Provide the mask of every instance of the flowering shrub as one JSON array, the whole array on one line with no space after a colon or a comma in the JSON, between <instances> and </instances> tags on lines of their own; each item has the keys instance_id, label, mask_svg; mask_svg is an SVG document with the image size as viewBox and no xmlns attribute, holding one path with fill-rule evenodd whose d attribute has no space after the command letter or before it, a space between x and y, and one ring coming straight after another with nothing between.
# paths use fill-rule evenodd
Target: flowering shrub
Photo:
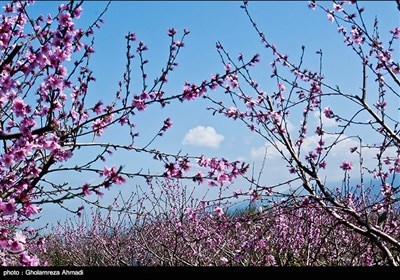
<instances>
[{"instance_id":1,"label":"flowering shrub","mask_svg":"<svg viewBox=\"0 0 400 280\"><path fill-rule=\"evenodd\" d=\"M158 185L162 191L160 195L136 192L134 196L147 197L146 202L151 201L150 207L142 207L135 203L133 197L127 201L121 199L125 208L121 213L116 205L113 211L103 212L93 209L91 219L72 220L56 226L46 238L45 250L38 250L38 255L50 265L105 266L260 266L322 266L385 265L386 261L379 248L368 238L350 229L330 214L315 201L306 198L289 202L281 201L259 210L254 204L240 211L233 211L227 206L198 200L190 199L191 188L182 185L177 182ZM392 211L393 217L382 229L393 236L399 236L400 230L399 213L397 209ZM357 208L362 207L362 200L358 197L351 197L346 200ZM372 223L376 223L379 217L375 214L370 217ZM398 258L400 254L396 251L394 256ZM354 221L350 215L347 220Z\"/></svg>"}]
</instances>

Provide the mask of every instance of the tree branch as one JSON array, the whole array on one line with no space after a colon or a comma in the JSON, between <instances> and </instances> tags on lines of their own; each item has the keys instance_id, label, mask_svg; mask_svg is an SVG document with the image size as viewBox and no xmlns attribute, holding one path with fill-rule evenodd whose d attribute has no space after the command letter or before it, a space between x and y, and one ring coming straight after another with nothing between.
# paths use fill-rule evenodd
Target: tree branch
<instances>
[{"instance_id":1,"label":"tree branch","mask_svg":"<svg viewBox=\"0 0 400 280\"><path fill-rule=\"evenodd\" d=\"M30 133L33 135L38 135L43 134L47 132L54 131L54 129L52 125L50 124L44 127L34 130ZM4 134L0 134L0 140L5 140L16 139L24 135L20 132L16 133Z\"/></svg>"},{"instance_id":2,"label":"tree branch","mask_svg":"<svg viewBox=\"0 0 400 280\"><path fill-rule=\"evenodd\" d=\"M11 63L13 59L17 54L22 47L23 45L23 43L19 42L14 48L10 54L0 65L0 72L2 72L5 66Z\"/></svg>"}]
</instances>

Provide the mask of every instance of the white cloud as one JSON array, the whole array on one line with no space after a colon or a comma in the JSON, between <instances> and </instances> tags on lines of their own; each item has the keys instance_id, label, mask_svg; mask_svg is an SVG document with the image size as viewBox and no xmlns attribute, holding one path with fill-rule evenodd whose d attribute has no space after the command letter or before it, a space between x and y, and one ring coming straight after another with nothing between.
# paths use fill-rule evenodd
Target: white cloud
<instances>
[{"instance_id":1,"label":"white cloud","mask_svg":"<svg viewBox=\"0 0 400 280\"><path fill-rule=\"evenodd\" d=\"M268 143L266 143L266 144L260 147L256 148L252 148L250 151L250 158L253 160L263 159L265 155L266 159L278 158L282 157L282 156L278 150L272 145ZM283 144L279 142L277 142L277 148L281 151L287 156L288 152Z\"/></svg>"},{"instance_id":2,"label":"white cloud","mask_svg":"<svg viewBox=\"0 0 400 280\"><path fill-rule=\"evenodd\" d=\"M183 145L190 145L194 146L203 147L218 148L220 144L224 139L224 135L217 134L216 130L213 127L209 126L206 127L202 126L198 126L189 130L186 134L182 142Z\"/></svg>"},{"instance_id":3,"label":"white cloud","mask_svg":"<svg viewBox=\"0 0 400 280\"><path fill-rule=\"evenodd\" d=\"M250 157L252 160L261 159L263 158L266 152L267 146L266 145L256 148L251 148L250 153Z\"/></svg>"},{"instance_id":4,"label":"white cloud","mask_svg":"<svg viewBox=\"0 0 400 280\"><path fill-rule=\"evenodd\" d=\"M322 123L324 127L334 127L338 125L338 124L334 118L330 119L328 118L322 113L321 115ZM318 124L319 122L320 115L319 111L315 111L317 112L314 112L314 117Z\"/></svg>"},{"instance_id":5,"label":"white cloud","mask_svg":"<svg viewBox=\"0 0 400 280\"><path fill-rule=\"evenodd\" d=\"M294 126L289 120L286 120L286 124L287 130L288 132L292 132L295 127Z\"/></svg>"},{"instance_id":6,"label":"white cloud","mask_svg":"<svg viewBox=\"0 0 400 280\"><path fill-rule=\"evenodd\" d=\"M235 161L246 162L247 160L247 158L245 157L239 156L239 157L235 159Z\"/></svg>"},{"instance_id":7,"label":"white cloud","mask_svg":"<svg viewBox=\"0 0 400 280\"><path fill-rule=\"evenodd\" d=\"M353 138L350 138L346 135L342 135L338 138L336 135L332 135L324 134L322 138L324 142L324 147L327 147L335 143L330 152L329 157L333 157L338 158L345 159L345 157L351 157L355 159L358 159L357 153L350 153L350 148L357 147L361 144ZM313 135L305 138L301 150L303 153L307 153L310 151L314 151L317 146L319 140L321 136ZM365 150L364 153L371 151L369 150Z\"/></svg>"},{"instance_id":8,"label":"white cloud","mask_svg":"<svg viewBox=\"0 0 400 280\"><path fill-rule=\"evenodd\" d=\"M336 135L323 135L324 147L328 146L335 143L329 154L325 159L327 166L326 170L320 169L320 177L332 181L336 181L343 178L344 173L340 166L343 161L349 161L353 164L353 169L350 173L351 178L356 179L360 177L360 156L358 152L360 144L357 138L341 135L338 140ZM259 166L265 155L267 157L265 175L268 183L288 180L292 176L287 172L287 162L284 161L281 154L271 144L267 143L262 146L251 148L249 157ZM306 163L305 158L309 151L315 151L321 137L314 135L304 138L301 150L300 160ZM362 148L363 167L373 170L378 164L376 156L378 149ZM395 148L391 147L386 150L382 158L395 154ZM278 149L288 156L288 150L279 142ZM357 147L357 152L351 153L351 148Z\"/></svg>"},{"instance_id":9,"label":"white cloud","mask_svg":"<svg viewBox=\"0 0 400 280\"><path fill-rule=\"evenodd\" d=\"M346 135L341 135L337 142L337 136L333 135L324 135L323 139L325 143L324 148L334 143L336 143L330 151L328 157L326 158L327 166L326 170L321 171L321 177L327 176L328 179L337 179L343 176L343 172L340 168L341 163L344 161L349 161L353 164L353 169L350 174L352 178L359 178L360 174L360 156L358 152L360 151L360 142L354 137L350 138ZM369 148L363 147L361 151L363 162L363 167L372 170L377 167L378 163L376 154L378 153L378 149L374 148ZM304 156L309 151L314 151L315 148L320 137L315 135L305 138L305 139L301 150ZM390 147L383 152L382 158L395 154L397 148L393 147ZM357 152L350 153L351 148L357 148ZM363 142L364 146L367 142Z\"/></svg>"}]
</instances>

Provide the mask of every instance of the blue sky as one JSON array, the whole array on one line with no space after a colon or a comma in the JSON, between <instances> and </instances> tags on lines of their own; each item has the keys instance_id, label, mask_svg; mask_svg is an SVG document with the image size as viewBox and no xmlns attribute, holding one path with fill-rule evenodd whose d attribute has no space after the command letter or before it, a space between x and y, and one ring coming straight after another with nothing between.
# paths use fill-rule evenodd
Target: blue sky
<instances>
[{"instance_id":1,"label":"blue sky","mask_svg":"<svg viewBox=\"0 0 400 280\"><path fill-rule=\"evenodd\" d=\"M214 45L219 40L234 58L240 53L249 58L256 53L260 53L262 62L255 72L255 76L266 92L274 90L275 85L269 77L271 73L268 64L272 58L269 51L264 50L259 39L243 11L239 7L242 3L238 1L117 1L112 3L104 17L105 23L95 36L95 53L92 59L91 67L97 80L89 90L94 100L112 98L122 77L125 65L125 43L124 36L130 31L136 33L138 40L143 40L150 50L146 54L150 62L147 68L150 79L159 73L167 58L169 41L167 30L172 27L182 32L185 27L191 31L177 60L179 66L170 77L165 90L178 93L182 88L185 81L197 83L209 78L212 74L224 71ZM316 71L319 59L314 52L322 48L324 55L324 72L328 82L348 91L358 91L361 84L360 66L352 51L344 46L342 38L336 31L336 26L328 21L326 15L320 11L310 11L306 1L291 2L277 1L250 2L250 10L260 29L264 31L269 41L275 43L279 50L298 62L302 45L306 45L305 66ZM239 158L255 164L256 169L260 167L265 143L262 139L251 133L245 128L221 116L213 116L205 109L209 104L202 100L169 106L167 109L153 108L137 115L137 128L141 135L138 144L147 142L157 131L166 117L171 117L174 125L164 136L156 141L153 146L163 151L174 153L181 151L188 154L226 157L232 161ZM366 8L366 21L371 23L375 15L379 17L383 39L388 34L388 30L399 25L399 15L394 1L361 2ZM128 171L136 171L142 168L158 171L162 167L150 159L134 154L117 154L115 158L108 163L124 163ZM83 4L84 12L77 25L85 26L93 21L108 3L103 1L90 1ZM274 177L280 170L278 157L272 153L268 158L267 169L264 173L265 179L269 184L280 178ZM31 8L34 13L54 14L59 2L38 2ZM43 213L44 220L52 222L68 215L52 206L46 206ZM133 190L128 186L134 182L129 183L104 194L109 199L121 189L128 193ZM81 184L82 178L70 178L71 183ZM115 130L104 138L114 140ZM139 80L137 63L134 69L134 76ZM332 3L323 3L331 9ZM339 110L347 110L342 106L337 106ZM139 90L141 85L133 87ZM339 149L348 149L345 145Z\"/></svg>"}]
</instances>

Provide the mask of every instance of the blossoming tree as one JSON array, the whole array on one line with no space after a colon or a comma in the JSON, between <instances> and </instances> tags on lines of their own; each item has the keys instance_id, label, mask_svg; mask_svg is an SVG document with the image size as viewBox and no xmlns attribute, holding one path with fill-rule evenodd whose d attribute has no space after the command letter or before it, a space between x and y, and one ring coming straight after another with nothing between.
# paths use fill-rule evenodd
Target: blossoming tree
<instances>
[{"instance_id":1,"label":"blossoming tree","mask_svg":"<svg viewBox=\"0 0 400 280\"><path fill-rule=\"evenodd\" d=\"M255 186L252 192L256 199L263 195L269 196L282 185L291 185L291 191L279 194L283 201L271 199L270 203L290 205L300 203L300 207L306 207L311 202L324 210L337 221L333 227L342 225L366 238L381 251L386 262L397 266L399 262L398 253L400 246L398 233L399 223L397 214L399 190L398 176L400 159L399 116L398 109L400 78L399 62L394 54L398 51L399 27L388 30L390 37L387 42L382 42L378 19L368 25L364 20L364 9L355 1L334 1L330 7L325 3L318 4L312 0L308 6L313 10L319 9L326 13L328 20L337 26L337 30L343 37L343 42L359 59L362 83L358 92L349 92L339 86L340 80L333 85L327 82L323 72L323 51L316 52L320 59L319 68L313 71L302 66L305 47L301 46L302 52L300 62L296 63L278 49L259 28L249 11L247 1L242 7L266 49L270 49L274 58L270 64L272 76L276 82L276 91L267 93L252 77L252 72L246 67L235 72L221 87L231 96L232 104L224 104L218 101L215 96L206 95L209 100L215 104L209 110L242 123L252 131L265 139L281 156L287 163L288 172L294 175L291 179L274 186L265 187L265 182L259 182L253 177L248 179ZM332 152L343 143L352 144L342 155L343 160L339 166L343 173L343 180L340 188L333 185L334 178L327 178L323 170L338 168L329 164ZM243 65L243 56L239 56L238 60L232 59L221 44L216 45L227 70ZM301 126L298 131L292 132L289 128L294 114L302 114ZM329 104L334 100L346 105L346 112L337 113ZM359 178L351 180L357 161ZM365 137L361 132L366 130L370 131Z\"/></svg>"},{"instance_id":2,"label":"blossoming tree","mask_svg":"<svg viewBox=\"0 0 400 280\"><path fill-rule=\"evenodd\" d=\"M204 95L213 105L208 108L215 115L219 114L243 124L252 132L263 138L286 162L288 179L272 185L253 174L242 176L249 181L249 191L234 191L230 197L216 199L213 203L187 199L189 190L171 181L161 187L165 192L159 195L151 189L150 195L141 195L153 204L153 211L130 221L128 228L123 227L120 218L117 222L94 213L94 224L68 224L56 230L55 236L61 236L60 232L70 231L69 238L79 245L82 236L96 236L91 242L105 245L113 255L105 250L89 250L84 246L71 251L67 241L61 242L56 238L51 239L51 248L61 247L65 261L72 261L83 255L97 256L87 261L93 265L117 264L158 265L399 265L399 234L400 230L398 197L399 193L399 123L398 112L399 64L394 55L400 33L399 26L388 30L389 41L381 41L378 18L369 26L364 19L364 8L354 1L340 1L332 4L309 2L310 10L323 10L329 22L336 25L345 45L359 58L361 83L356 93L328 83L323 73L323 51L316 52L321 62L316 71L307 70L302 65L306 47L301 47L301 59L297 64L277 49L260 29L251 15L247 1L242 8L266 49L271 51L273 57L271 75L277 85L275 91L267 93L253 77L253 70L244 63L242 54L234 60L220 42L216 46L226 70L223 82L217 82L220 75L213 76L212 89L224 91L231 99L231 105L214 93ZM224 206L223 200L249 196L251 203L262 208L232 216ZM297 131L290 128L297 114L303 119ZM106 228L119 228L115 235L105 235ZM348 110L342 112L338 105L344 103ZM333 160L338 149L341 161ZM335 178L330 177L329 169L335 170ZM342 175L341 183L337 184L338 174ZM261 55L252 61L259 62ZM127 253L124 248L133 249Z\"/></svg>"}]
</instances>

